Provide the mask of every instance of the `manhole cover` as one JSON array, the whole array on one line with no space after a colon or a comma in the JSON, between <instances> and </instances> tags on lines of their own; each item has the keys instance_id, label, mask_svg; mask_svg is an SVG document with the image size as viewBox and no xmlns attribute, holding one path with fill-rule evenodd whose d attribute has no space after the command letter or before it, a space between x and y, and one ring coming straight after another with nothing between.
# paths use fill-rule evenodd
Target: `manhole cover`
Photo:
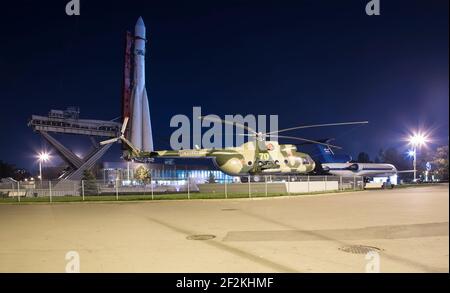
<instances>
[{"instance_id":1,"label":"manhole cover","mask_svg":"<svg viewBox=\"0 0 450 293\"><path fill-rule=\"evenodd\" d=\"M366 254L373 251L377 252L383 250L381 249L376 247L360 245L350 245L348 246L344 246L339 248L339 250L349 253L356 254Z\"/></svg>"},{"instance_id":2,"label":"manhole cover","mask_svg":"<svg viewBox=\"0 0 450 293\"><path fill-rule=\"evenodd\" d=\"M205 234L201 235L191 235L186 238L189 240L208 240L213 239L217 236L214 235Z\"/></svg>"}]
</instances>

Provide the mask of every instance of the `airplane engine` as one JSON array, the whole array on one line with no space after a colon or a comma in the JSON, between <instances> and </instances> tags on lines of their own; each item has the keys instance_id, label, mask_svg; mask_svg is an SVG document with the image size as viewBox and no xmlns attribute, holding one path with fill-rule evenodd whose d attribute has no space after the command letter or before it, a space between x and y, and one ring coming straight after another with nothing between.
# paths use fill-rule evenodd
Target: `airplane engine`
<instances>
[{"instance_id":1,"label":"airplane engine","mask_svg":"<svg viewBox=\"0 0 450 293\"><path fill-rule=\"evenodd\" d=\"M355 172L359 170L360 168L359 164L355 163L356 164L353 164L347 167L347 169L351 171L355 171Z\"/></svg>"}]
</instances>

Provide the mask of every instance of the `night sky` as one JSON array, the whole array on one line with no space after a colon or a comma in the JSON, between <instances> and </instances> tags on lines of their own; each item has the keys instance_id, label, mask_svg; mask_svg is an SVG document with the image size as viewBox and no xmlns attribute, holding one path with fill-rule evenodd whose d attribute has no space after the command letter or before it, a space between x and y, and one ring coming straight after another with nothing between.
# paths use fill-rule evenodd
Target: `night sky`
<instances>
[{"instance_id":1,"label":"night sky","mask_svg":"<svg viewBox=\"0 0 450 293\"><path fill-rule=\"evenodd\" d=\"M46 115L50 109L63 109L73 105L81 107L81 118L109 120L120 116L122 81L124 34L126 30L132 30L138 17L142 16L151 35L147 56L147 82L156 148L168 148L168 138L174 129L169 128L170 117L177 114L192 115L192 106L201 106L204 114L256 114L279 114L279 129L307 124L365 120L371 121L367 126L333 128L296 131L288 134L315 139L334 137L345 152L355 156L361 151L369 152L372 158L382 148L393 146L403 151L407 132L418 127L430 130L434 145L447 144L449 128L448 23L449 0L381 0L381 16L366 16L365 11L366 0L328 1L324 0L268 1L103 1L81 0L81 16L66 16L65 11L66 0L2 1L0 23L1 38L0 53L0 126L1 132L0 159L30 169L35 168L35 155L43 145L43 140L26 125L32 114ZM76 152L85 153L88 142L75 137L69 141ZM106 156L107 160L119 161L119 146L115 146Z\"/></svg>"}]
</instances>

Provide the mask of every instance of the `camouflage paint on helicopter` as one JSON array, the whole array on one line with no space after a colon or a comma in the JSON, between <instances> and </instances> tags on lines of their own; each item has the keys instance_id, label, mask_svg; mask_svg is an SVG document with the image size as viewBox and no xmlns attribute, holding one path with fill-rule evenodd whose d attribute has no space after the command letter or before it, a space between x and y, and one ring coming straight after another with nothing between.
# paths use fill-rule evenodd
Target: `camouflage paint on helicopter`
<instances>
[{"instance_id":1,"label":"camouflage paint on helicopter","mask_svg":"<svg viewBox=\"0 0 450 293\"><path fill-rule=\"evenodd\" d=\"M284 145L280 145L275 141L250 141L238 147L229 147L221 149L194 149L174 151L157 151L149 153L140 153L140 156L148 157L193 158L212 158L216 166L222 171L227 174L235 176L240 176L262 174L289 173L308 173L314 170L315 164L309 155L305 153L297 152L296 146L288 144Z\"/></svg>"}]
</instances>

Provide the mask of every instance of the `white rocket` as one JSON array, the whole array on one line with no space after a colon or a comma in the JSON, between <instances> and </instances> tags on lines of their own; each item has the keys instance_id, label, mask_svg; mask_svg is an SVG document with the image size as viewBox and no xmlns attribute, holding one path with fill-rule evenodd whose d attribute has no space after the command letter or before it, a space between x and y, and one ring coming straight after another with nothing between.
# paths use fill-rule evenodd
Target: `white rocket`
<instances>
[{"instance_id":1,"label":"white rocket","mask_svg":"<svg viewBox=\"0 0 450 293\"><path fill-rule=\"evenodd\" d=\"M131 129L130 140L135 147L143 151L154 151L153 143L149 104L145 83L145 61L146 29L142 17L139 17L135 25L134 40L134 78L131 96L131 111L132 115L131 120Z\"/></svg>"}]
</instances>

